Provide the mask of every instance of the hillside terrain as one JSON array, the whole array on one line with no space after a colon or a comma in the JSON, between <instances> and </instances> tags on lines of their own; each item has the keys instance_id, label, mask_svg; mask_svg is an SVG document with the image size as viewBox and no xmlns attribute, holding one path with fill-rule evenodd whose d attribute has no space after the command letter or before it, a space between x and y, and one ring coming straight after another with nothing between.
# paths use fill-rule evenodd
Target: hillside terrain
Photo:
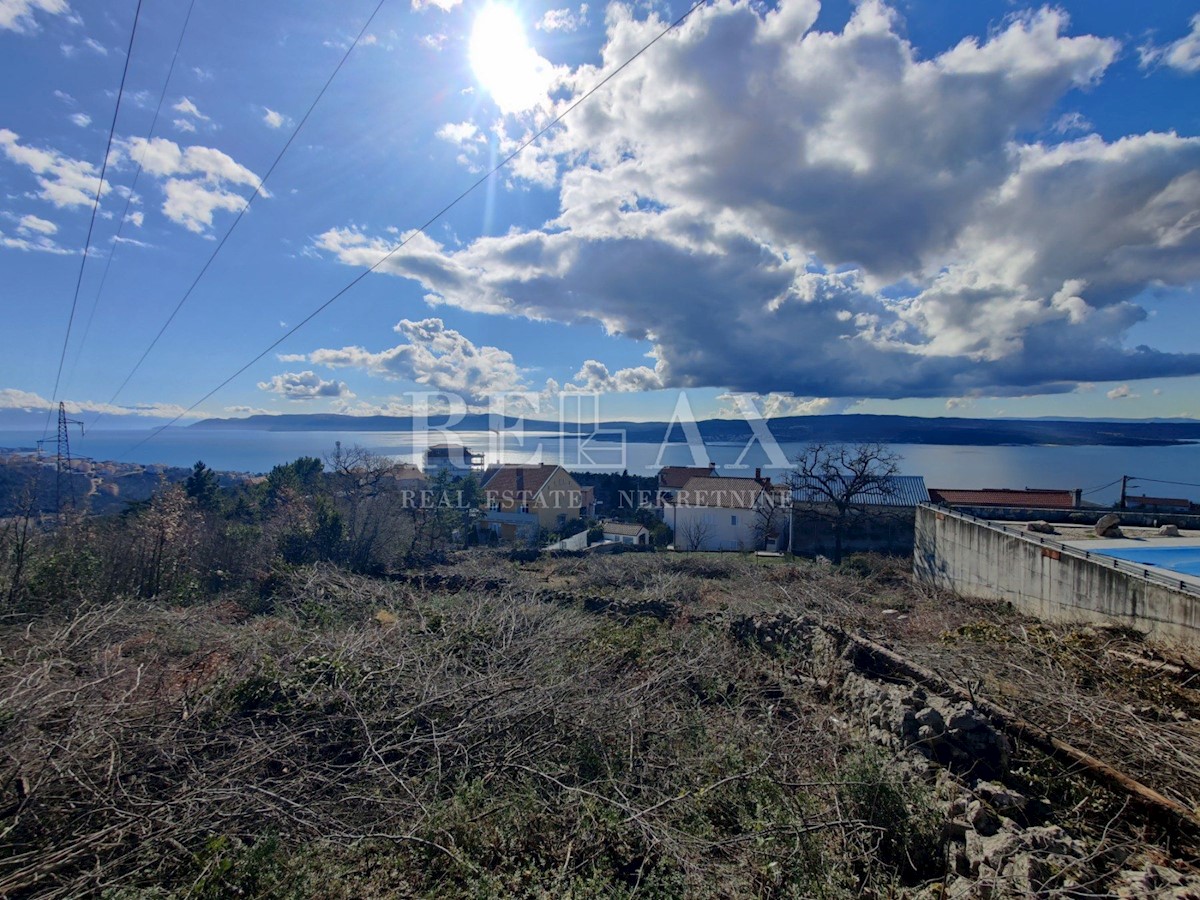
<instances>
[{"instance_id":1,"label":"hillside terrain","mask_svg":"<svg viewBox=\"0 0 1200 900\"><path fill-rule=\"evenodd\" d=\"M487 896L816 897L1197 896L1200 712L1195 663L1129 633L1041 624L1004 608L923 592L910 583L906 562L859 556L838 567L727 555L538 556L472 549L385 577L365 577L325 564L284 566L234 587L103 601L97 586L78 582L54 601L22 602L0 624L0 829L0 895L11 897L483 897ZM1114 765L1168 802L1157 807L1020 737L985 712L985 699L1003 704L1059 739ZM858 651L867 639L943 678L959 695L942 693Z\"/></svg>"}]
</instances>

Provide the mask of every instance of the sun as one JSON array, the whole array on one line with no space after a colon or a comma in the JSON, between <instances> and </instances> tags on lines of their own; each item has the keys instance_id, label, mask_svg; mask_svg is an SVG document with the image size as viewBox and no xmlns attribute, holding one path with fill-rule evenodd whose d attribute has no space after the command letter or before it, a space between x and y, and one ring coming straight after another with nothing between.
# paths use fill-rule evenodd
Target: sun
<instances>
[{"instance_id":1,"label":"sun","mask_svg":"<svg viewBox=\"0 0 1200 900\"><path fill-rule=\"evenodd\" d=\"M531 108L545 98L553 76L552 66L530 46L519 18L511 7L497 3L489 3L476 17L470 40L469 57L474 74L504 113L518 112Z\"/></svg>"}]
</instances>

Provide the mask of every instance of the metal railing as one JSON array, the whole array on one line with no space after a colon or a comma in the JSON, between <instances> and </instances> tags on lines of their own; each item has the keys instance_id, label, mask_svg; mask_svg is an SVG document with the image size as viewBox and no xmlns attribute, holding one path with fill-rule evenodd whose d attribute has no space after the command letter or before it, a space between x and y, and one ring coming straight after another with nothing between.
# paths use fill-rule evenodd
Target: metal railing
<instances>
[{"instance_id":1,"label":"metal railing","mask_svg":"<svg viewBox=\"0 0 1200 900\"><path fill-rule=\"evenodd\" d=\"M1062 554L1104 566L1195 597L1200 597L1200 586L1183 579L1178 579L1162 574L1162 571L1115 558L1102 553L1095 553L1065 544L1036 533L1026 531L1014 526L982 518L944 506L928 503L920 506L939 514L954 516L1015 537L1053 549Z\"/></svg>"}]
</instances>

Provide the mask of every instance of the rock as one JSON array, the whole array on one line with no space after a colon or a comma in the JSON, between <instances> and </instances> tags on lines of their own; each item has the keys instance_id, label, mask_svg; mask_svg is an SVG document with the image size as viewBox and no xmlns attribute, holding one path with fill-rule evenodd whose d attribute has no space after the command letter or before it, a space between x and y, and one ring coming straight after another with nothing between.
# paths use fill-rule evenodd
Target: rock
<instances>
[{"instance_id":1,"label":"rock","mask_svg":"<svg viewBox=\"0 0 1200 900\"><path fill-rule=\"evenodd\" d=\"M946 729L945 721L941 714L936 710L931 707L925 707L916 714L916 720L919 725L923 727L928 727L934 735L941 735Z\"/></svg>"},{"instance_id":2,"label":"rock","mask_svg":"<svg viewBox=\"0 0 1200 900\"><path fill-rule=\"evenodd\" d=\"M1120 872L1112 886L1113 891L1118 898L1159 898L1159 900L1194 900L1200 896L1200 876L1188 875L1151 864L1143 870Z\"/></svg>"},{"instance_id":3,"label":"rock","mask_svg":"<svg viewBox=\"0 0 1200 900\"><path fill-rule=\"evenodd\" d=\"M1042 519L1037 521L1029 522L1026 527L1027 531L1032 532L1046 534L1057 534L1056 529L1050 524Z\"/></svg>"},{"instance_id":4,"label":"rock","mask_svg":"<svg viewBox=\"0 0 1200 900\"><path fill-rule=\"evenodd\" d=\"M994 811L980 801L976 800L971 802L968 806L966 816L968 822L976 833L985 837L996 835L1001 830L1001 821Z\"/></svg>"},{"instance_id":5,"label":"rock","mask_svg":"<svg viewBox=\"0 0 1200 900\"><path fill-rule=\"evenodd\" d=\"M1121 519L1115 514L1109 513L1100 518L1097 522L1094 528L1095 535L1099 537L1108 537L1119 536L1120 532L1118 526ZM1111 532L1117 532L1113 535Z\"/></svg>"},{"instance_id":6,"label":"rock","mask_svg":"<svg viewBox=\"0 0 1200 900\"><path fill-rule=\"evenodd\" d=\"M1171 524L1166 524L1161 526L1158 532L1158 536L1175 537L1179 537L1180 534L1178 526Z\"/></svg>"},{"instance_id":7,"label":"rock","mask_svg":"<svg viewBox=\"0 0 1200 900\"><path fill-rule=\"evenodd\" d=\"M980 714L972 704L965 704L955 708L948 722L948 728L957 731L970 731L982 729L988 726L987 719Z\"/></svg>"},{"instance_id":8,"label":"rock","mask_svg":"<svg viewBox=\"0 0 1200 900\"><path fill-rule=\"evenodd\" d=\"M1015 791L1010 790L999 784L986 781L979 781L975 787L975 793L1000 815L1012 819L1020 818L1025 812L1028 802L1025 796Z\"/></svg>"}]
</instances>

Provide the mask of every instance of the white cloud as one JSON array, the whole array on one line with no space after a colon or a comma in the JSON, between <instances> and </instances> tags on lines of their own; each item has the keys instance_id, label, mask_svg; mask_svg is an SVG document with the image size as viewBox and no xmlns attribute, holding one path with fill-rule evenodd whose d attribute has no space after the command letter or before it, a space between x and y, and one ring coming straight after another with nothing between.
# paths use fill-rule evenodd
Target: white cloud
<instances>
[{"instance_id":1,"label":"white cloud","mask_svg":"<svg viewBox=\"0 0 1200 900\"><path fill-rule=\"evenodd\" d=\"M384 378L408 380L432 389L462 396L470 405L480 404L489 394L526 389L527 385L511 354L495 346L477 346L458 331L446 327L440 318L428 318L420 321L402 320L393 329L408 342L379 352L373 352L357 345L337 349L319 349L302 357L310 363L333 368L353 367ZM281 359L300 361L296 355L284 355Z\"/></svg>"},{"instance_id":2,"label":"white cloud","mask_svg":"<svg viewBox=\"0 0 1200 900\"><path fill-rule=\"evenodd\" d=\"M448 123L441 126L435 134L438 138L457 145L462 145L471 142L477 142L482 136L477 126L473 122L466 121L459 123Z\"/></svg>"},{"instance_id":3,"label":"white cloud","mask_svg":"<svg viewBox=\"0 0 1200 900\"><path fill-rule=\"evenodd\" d=\"M186 97L181 97L172 107L173 110L187 116L203 121L210 121L210 117L202 113L191 99Z\"/></svg>"},{"instance_id":4,"label":"white cloud","mask_svg":"<svg viewBox=\"0 0 1200 900\"><path fill-rule=\"evenodd\" d=\"M66 0L0 0L0 29L14 31L20 33L28 33L37 30L36 12L48 15L60 15L70 12Z\"/></svg>"},{"instance_id":5,"label":"white cloud","mask_svg":"<svg viewBox=\"0 0 1200 900\"><path fill-rule=\"evenodd\" d=\"M1140 395L1132 392L1128 384L1122 384L1108 391L1106 395L1110 400L1127 399L1139 399Z\"/></svg>"},{"instance_id":6,"label":"white cloud","mask_svg":"<svg viewBox=\"0 0 1200 900\"><path fill-rule=\"evenodd\" d=\"M176 130L185 133L195 133L197 129L193 122L188 119L180 118L173 119L173 125Z\"/></svg>"},{"instance_id":7,"label":"white cloud","mask_svg":"<svg viewBox=\"0 0 1200 900\"><path fill-rule=\"evenodd\" d=\"M905 38L897 14L875 0L860 2L840 33L812 31L818 10L816 0L783 0L775 9L735 2L706 7L566 119L546 140L518 157L509 177L558 191L559 214L545 225L451 247L420 234L376 271L420 282L429 302L476 311L567 322L598 321L611 333L654 342L660 363L655 372L666 387L716 386L767 394L783 383L801 398L1005 395L1069 391L1080 382L1200 373L1200 354L1172 354L1121 345L1129 329L1146 315L1137 298L1151 284L1186 285L1200 279L1200 139L1150 133L1107 142L1095 134L1052 145L1024 142L1022 135L1046 132L1066 96L1095 84L1119 53L1116 40L1070 33L1066 14L1053 8L1013 16L985 40L967 39L933 58L922 58ZM618 4L608 7L602 63L565 74L559 111L650 40L665 24ZM393 246L390 237L331 227L313 245L349 266L374 265ZM497 127L502 151L520 139L529 123L508 118Z\"/></svg>"},{"instance_id":8,"label":"white cloud","mask_svg":"<svg viewBox=\"0 0 1200 900\"><path fill-rule=\"evenodd\" d=\"M419 11L431 7L435 7L445 12L449 12L461 4L462 0L412 0L411 6L414 11Z\"/></svg>"},{"instance_id":9,"label":"white cloud","mask_svg":"<svg viewBox=\"0 0 1200 900\"><path fill-rule=\"evenodd\" d=\"M1092 122L1077 111L1063 114L1052 126L1052 130L1056 133L1065 135L1074 132L1091 132L1094 127Z\"/></svg>"},{"instance_id":10,"label":"white cloud","mask_svg":"<svg viewBox=\"0 0 1200 900\"><path fill-rule=\"evenodd\" d=\"M535 26L539 30L550 32L560 31L567 32L573 32L587 24L588 3L580 4L577 12L567 8L547 10Z\"/></svg>"},{"instance_id":11,"label":"white cloud","mask_svg":"<svg viewBox=\"0 0 1200 900\"><path fill-rule=\"evenodd\" d=\"M172 404L142 404L130 406L124 406L92 401L64 401L66 412L71 415L77 415L81 413L102 413L106 415L166 418L204 418L209 414L201 411L186 411L183 407ZM36 411L56 408L57 404L47 400L36 393L10 388L0 389L0 409L16 409L30 411Z\"/></svg>"},{"instance_id":12,"label":"white cloud","mask_svg":"<svg viewBox=\"0 0 1200 900\"><path fill-rule=\"evenodd\" d=\"M621 369L614 373L610 373L606 365L594 359L590 359L585 361L570 383L563 388L564 391L579 391L601 393L613 393L636 392L661 389L663 385L659 373L654 369L644 366Z\"/></svg>"},{"instance_id":13,"label":"white cloud","mask_svg":"<svg viewBox=\"0 0 1200 900\"><path fill-rule=\"evenodd\" d=\"M1161 64L1185 73L1195 73L1200 71L1200 14L1195 14L1190 21L1190 31L1178 40L1164 46L1149 44L1139 48L1140 61L1143 67Z\"/></svg>"},{"instance_id":14,"label":"white cloud","mask_svg":"<svg viewBox=\"0 0 1200 900\"><path fill-rule=\"evenodd\" d=\"M213 224L214 212L218 210L239 211L245 203L245 197L229 190L230 186L245 186L257 189L261 181L256 174L216 148L193 146L184 148L165 138L135 138L121 145L124 152L141 164L144 172L163 181L164 201L162 210L168 218L195 233L203 233ZM267 189L258 188L263 197L271 196Z\"/></svg>"},{"instance_id":15,"label":"white cloud","mask_svg":"<svg viewBox=\"0 0 1200 900\"><path fill-rule=\"evenodd\" d=\"M258 382L259 389L278 394L291 401L307 401L322 398L351 398L355 396L344 382L328 381L321 380L312 370L298 373L288 372L273 376L268 382Z\"/></svg>"},{"instance_id":16,"label":"white cloud","mask_svg":"<svg viewBox=\"0 0 1200 900\"><path fill-rule=\"evenodd\" d=\"M108 54L108 49L93 38L88 37L83 39L83 44L98 55L107 56Z\"/></svg>"},{"instance_id":17,"label":"white cloud","mask_svg":"<svg viewBox=\"0 0 1200 900\"><path fill-rule=\"evenodd\" d=\"M747 404L760 413L762 418L774 418L796 416L832 414L843 411L847 404L830 398L796 397L789 393L771 392L766 394L748 393L727 393L719 395L716 399L720 405L717 410L717 418L744 418L747 414Z\"/></svg>"},{"instance_id":18,"label":"white cloud","mask_svg":"<svg viewBox=\"0 0 1200 900\"><path fill-rule=\"evenodd\" d=\"M437 33L423 35L419 38L419 42L428 49L436 51L441 51L448 39L445 34Z\"/></svg>"},{"instance_id":19,"label":"white cloud","mask_svg":"<svg viewBox=\"0 0 1200 900\"><path fill-rule=\"evenodd\" d=\"M88 115L80 112L73 114L69 117L71 122L77 126L83 128L89 126L92 121L91 117Z\"/></svg>"},{"instance_id":20,"label":"white cloud","mask_svg":"<svg viewBox=\"0 0 1200 900\"><path fill-rule=\"evenodd\" d=\"M263 121L267 126L273 129L278 129L284 126L291 124L291 119L283 114L263 106L264 112Z\"/></svg>"},{"instance_id":21,"label":"white cloud","mask_svg":"<svg viewBox=\"0 0 1200 900\"><path fill-rule=\"evenodd\" d=\"M10 236L0 230L0 247L27 252L43 252L58 255L74 255L77 251L62 247L48 236L27 231L15 236Z\"/></svg>"},{"instance_id":22,"label":"white cloud","mask_svg":"<svg viewBox=\"0 0 1200 900\"><path fill-rule=\"evenodd\" d=\"M73 159L53 150L42 149L20 143L19 135L7 129L0 128L0 150L9 161L28 169L34 174L39 188L38 195L58 207L85 206L93 204L99 185L102 197L110 192L111 186L106 180L101 186L97 168L89 162Z\"/></svg>"},{"instance_id":23,"label":"white cloud","mask_svg":"<svg viewBox=\"0 0 1200 900\"><path fill-rule=\"evenodd\" d=\"M203 82L212 80L214 74L210 71L200 67L192 67L191 70L197 81Z\"/></svg>"},{"instance_id":24,"label":"white cloud","mask_svg":"<svg viewBox=\"0 0 1200 900\"><path fill-rule=\"evenodd\" d=\"M21 232L34 232L46 235L52 235L56 234L58 230L58 226L52 222L31 214L28 214L20 218L18 227Z\"/></svg>"},{"instance_id":25,"label":"white cloud","mask_svg":"<svg viewBox=\"0 0 1200 900\"><path fill-rule=\"evenodd\" d=\"M144 220L144 212L135 210L129 213L124 220L132 224L136 227L142 227Z\"/></svg>"}]
</instances>

